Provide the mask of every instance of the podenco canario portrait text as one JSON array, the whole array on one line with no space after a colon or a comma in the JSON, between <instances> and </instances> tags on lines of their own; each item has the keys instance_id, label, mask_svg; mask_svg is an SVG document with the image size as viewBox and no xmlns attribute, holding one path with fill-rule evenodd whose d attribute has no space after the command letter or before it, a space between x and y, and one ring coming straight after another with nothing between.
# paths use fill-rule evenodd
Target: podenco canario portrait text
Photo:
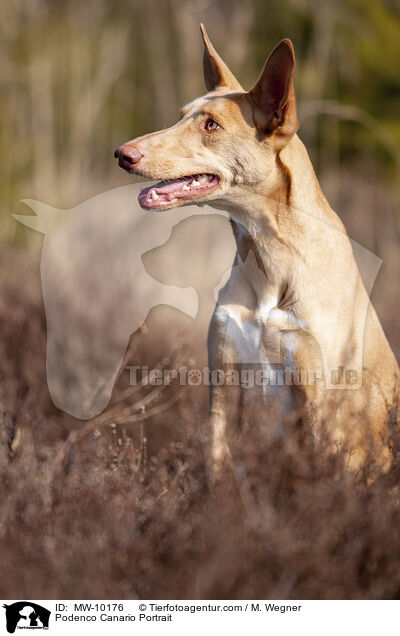
<instances>
[{"instance_id":1,"label":"podenco canario portrait text","mask_svg":"<svg viewBox=\"0 0 400 636\"><path fill-rule=\"evenodd\" d=\"M384 469L391 463L388 445L388 409L395 400L399 377L399 369L362 281L346 231L322 192L305 147L297 134L298 124L294 86L295 57L291 40L285 39L278 44L268 58L257 82L250 91L244 90L215 50L202 26L204 45L204 75L207 93L183 107L179 121L172 127L136 138L120 146L115 153L121 167L130 173L160 182L141 191L139 201L143 209L163 211L186 204L204 203L229 212L238 250L230 278L220 293L209 329L208 346L210 369L235 368L257 358L265 373L272 368L293 372L312 371L313 382L282 381L265 383L261 389L265 408L275 420L298 412L301 425L318 437L320 423L327 422L334 444L344 443L349 450L351 469L359 469L372 449L376 462ZM212 383L210 389L210 426L212 469L216 476L229 461L229 429L240 416L247 398L240 386Z\"/></svg>"}]
</instances>

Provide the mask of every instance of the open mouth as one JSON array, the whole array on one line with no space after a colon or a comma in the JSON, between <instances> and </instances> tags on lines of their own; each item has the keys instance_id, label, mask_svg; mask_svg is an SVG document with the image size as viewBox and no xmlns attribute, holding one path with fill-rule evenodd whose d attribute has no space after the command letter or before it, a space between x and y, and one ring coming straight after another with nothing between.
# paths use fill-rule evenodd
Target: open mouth
<instances>
[{"instance_id":1,"label":"open mouth","mask_svg":"<svg viewBox=\"0 0 400 636\"><path fill-rule=\"evenodd\" d=\"M171 180L161 181L152 186L144 188L140 193L138 199L141 206L146 209L153 208L166 208L175 204L180 200L189 200L203 196L215 189L218 185L220 180L218 176L214 174L198 174Z\"/></svg>"}]
</instances>

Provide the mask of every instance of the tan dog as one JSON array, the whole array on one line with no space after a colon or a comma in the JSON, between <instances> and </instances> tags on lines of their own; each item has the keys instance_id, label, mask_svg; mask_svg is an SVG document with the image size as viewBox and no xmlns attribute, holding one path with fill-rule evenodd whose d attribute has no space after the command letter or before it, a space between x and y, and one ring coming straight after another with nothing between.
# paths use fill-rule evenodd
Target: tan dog
<instances>
[{"instance_id":1,"label":"tan dog","mask_svg":"<svg viewBox=\"0 0 400 636\"><path fill-rule=\"evenodd\" d=\"M380 465L387 467L389 463L387 415L396 395L399 369L362 282L345 229L321 191L306 150L296 133L298 127L293 79L295 64L293 46L289 40L281 41L270 55L256 85L248 93L243 89L214 49L202 27L204 46L204 75L208 93L184 107L179 121L170 128L137 138L118 148L115 154L124 170L147 178L166 180L142 191L139 200L143 208L164 210L187 203L206 203L229 211L238 251L229 281L220 293L209 331L209 360L211 369L217 370L241 363L261 362L261 388L265 401L282 420L292 409L301 409L302 418L318 435L318 425L329 417L334 442L345 442L351 453L351 466L355 469L361 466L368 451L373 450ZM243 393L232 372L229 383L211 387L210 402L213 468L217 472L229 456L226 428L243 404ZM307 372L306 381L299 381L298 372Z\"/></svg>"}]
</instances>

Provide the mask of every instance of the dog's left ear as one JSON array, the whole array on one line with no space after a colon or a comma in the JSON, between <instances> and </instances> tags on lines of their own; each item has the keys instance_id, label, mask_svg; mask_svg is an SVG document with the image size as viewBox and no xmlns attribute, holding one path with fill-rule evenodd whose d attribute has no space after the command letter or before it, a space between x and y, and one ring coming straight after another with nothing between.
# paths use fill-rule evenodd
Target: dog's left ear
<instances>
[{"instance_id":1,"label":"dog's left ear","mask_svg":"<svg viewBox=\"0 0 400 636\"><path fill-rule=\"evenodd\" d=\"M212 91L220 87L227 88L236 91L243 91L243 89L232 73L213 47L203 24L201 22L200 26L204 45L203 67L205 84L208 91Z\"/></svg>"},{"instance_id":2,"label":"dog's left ear","mask_svg":"<svg viewBox=\"0 0 400 636\"><path fill-rule=\"evenodd\" d=\"M253 107L255 123L259 131L265 134L275 133L282 146L296 132L298 125L293 79L295 67L295 59L293 45L289 39L284 39L276 46L267 59L258 81L249 93Z\"/></svg>"}]
</instances>

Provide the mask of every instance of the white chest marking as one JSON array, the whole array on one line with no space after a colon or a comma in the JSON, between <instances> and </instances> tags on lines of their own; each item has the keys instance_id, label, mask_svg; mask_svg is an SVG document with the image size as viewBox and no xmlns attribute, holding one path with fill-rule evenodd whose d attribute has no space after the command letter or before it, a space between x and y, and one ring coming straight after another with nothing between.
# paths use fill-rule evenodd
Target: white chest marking
<instances>
[{"instance_id":1,"label":"white chest marking","mask_svg":"<svg viewBox=\"0 0 400 636\"><path fill-rule=\"evenodd\" d=\"M305 328L299 321L295 321L290 312L277 308L277 298L273 298L262 303L256 311L243 318L243 312L239 306L221 305L216 309L216 316L226 325L226 340L224 351L230 352L234 348L239 363L281 364L281 342L282 332L285 332L284 341L285 357L292 365L298 342L298 330ZM232 360L224 358L225 363Z\"/></svg>"}]
</instances>

